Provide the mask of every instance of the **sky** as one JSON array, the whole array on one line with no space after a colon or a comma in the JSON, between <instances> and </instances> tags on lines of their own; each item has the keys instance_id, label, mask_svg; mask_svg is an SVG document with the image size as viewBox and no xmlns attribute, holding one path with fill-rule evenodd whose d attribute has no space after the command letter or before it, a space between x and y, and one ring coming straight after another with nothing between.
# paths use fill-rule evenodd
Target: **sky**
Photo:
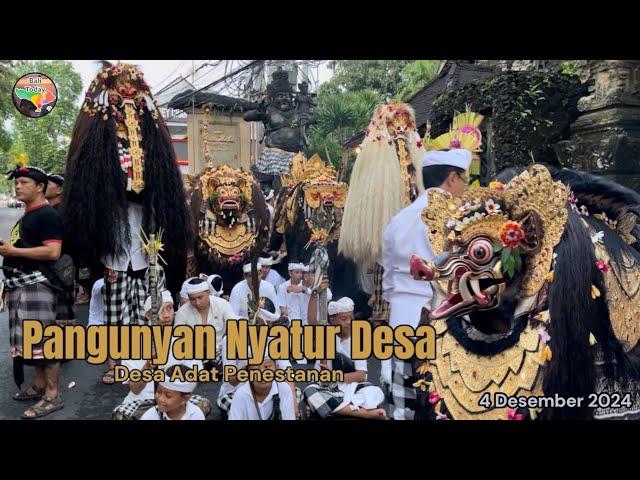
<instances>
[{"instance_id":1,"label":"sky","mask_svg":"<svg viewBox=\"0 0 640 480\"><path fill-rule=\"evenodd\" d=\"M147 82L150 86L153 93L169 83L174 79L182 75L191 80L191 74L193 67L197 67L202 64L204 60L119 60L124 63L131 63L137 65L141 68ZM83 83L83 93L86 89L101 67L97 60L74 60L72 63L76 71L81 75ZM224 75L224 67L213 68L205 67L194 74L196 88L201 87ZM331 71L324 62L318 69L319 82L322 83L331 77ZM114 64L118 60L108 60ZM81 94L79 102L83 101Z\"/></svg>"}]
</instances>

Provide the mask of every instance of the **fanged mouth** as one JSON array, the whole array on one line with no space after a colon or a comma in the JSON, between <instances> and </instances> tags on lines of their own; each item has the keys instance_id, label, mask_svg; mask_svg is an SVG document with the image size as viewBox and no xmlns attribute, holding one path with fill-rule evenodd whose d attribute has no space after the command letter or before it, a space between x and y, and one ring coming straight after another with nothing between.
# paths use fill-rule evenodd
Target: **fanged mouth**
<instances>
[{"instance_id":1,"label":"fanged mouth","mask_svg":"<svg viewBox=\"0 0 640 480\"><path fill-rule=\"evenodd\" d=\"M437 319L451 316L455 313L460 314L473 310L476 307L484 309L495 307L498 299L497 295L501 289L501 285L504 285L504 279L495 279L487 273L480 277L473 277L473 272L466 272L458 278L454 278L449 281L449 286L447 296L443 302L434 310L430 314L431 319Z\"/></svg>"},{"instance_id":2,"label":"fanged mouth","mask_svg":"<svg viewBox=\"0 0 640 480\"><path fill-rule=\"evenodd\" d=\"M238 201L234 200L224 200L220 202L220 208L223 210L237 210L239 209L239 205Z\"/></svg>"}]
</instances>

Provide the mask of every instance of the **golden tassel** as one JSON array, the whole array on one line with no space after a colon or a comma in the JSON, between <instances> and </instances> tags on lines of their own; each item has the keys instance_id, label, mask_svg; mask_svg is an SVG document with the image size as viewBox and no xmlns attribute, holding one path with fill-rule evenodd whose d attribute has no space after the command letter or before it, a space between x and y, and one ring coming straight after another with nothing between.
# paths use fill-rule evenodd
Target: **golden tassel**
<instances>
[{"instance_id":1,"label":"golden tassel","mask_svg":"<svg viewBox=\"0 0 640 480\"><path fill-rule=\"evenodd\" d=\"M139 193L143 190L144 186L142 150L140 146L140 139L138 133L138 125L135 108L131 103L125 103L125 123L128 133L129 145L129 151L132 158L132 168L133 172L132 185L132 190L137 193Z\"/></svg>"},{"instance_id":2,"label":"golden tassel","mask_svg":"<svg viewBox=\"0 0 640 480\"><path fill-rule=\"evenodd\" d=\"M408 157L408 153L406 149L405 140L402 138L398 138L396 141L399 160L401 172L403 176L403 182L404 186L403 191L403 199L404 205L408 205L411 203L410 196L411 187L410 180L410 175L408 169L409 161Z\"/></svg>"}]
</instances>

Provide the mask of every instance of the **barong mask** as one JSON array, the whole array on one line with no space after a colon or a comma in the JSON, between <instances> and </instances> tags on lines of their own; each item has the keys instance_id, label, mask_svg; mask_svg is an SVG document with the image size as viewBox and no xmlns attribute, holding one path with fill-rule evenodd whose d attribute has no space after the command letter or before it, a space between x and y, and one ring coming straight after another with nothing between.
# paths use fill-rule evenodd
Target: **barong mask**
<instances>
[{"instance_id":1,"label":"barong mask","mask_svg":"<svg viewBox=\"0 0 640 480\"><path fill-rule=\"evenodd\" d=\"M414 254L410 259L411 273L415 280L430 280L434 291L431 319L440 319L463 315L478 310L489 310L500 306L505 299L526 302L540 291L552 266L553 250L560 240L568 217L566 206L570 189L559 181L553 182L548 170L540 165L535 165L505 185L493 182L489 188L471 188L460 198L454 198L449 194L440 190L430 190L428 207L423 211L423 220L428 226L428 238L437 258L428 263Z\"/></svg>"},{"instance_id":2,"label":"barong mask","mask_svg":"<svg viewBox=\"0 0 640 480\"><path fill-rule=\"evenodd\" d=\"M290 175L283 177L284 193L286 199L279 203L279 207L276 217L276 229L281 233L285 232L285 222L294 225L300 209L304 214L305 222L311 233L307 244L325 245L338 238L342 219L342 215L347 195L348 184L336 181L336 172L332 166L324 163L317 154L306 161L302 155L298 154L294 159Z\"/></svg>"},{"instance_id":3,"label":"barong mask","mask_svg":"<svg viewBox=\"0 0 640 480\"><path fill-rule=\"evenodd\" d=\"M214 214L219 224L231 225L243 217L252 206L251 197L251 186L255 183L249 174L232 168L227 165L223 165L214 169L210 169L203 174L200 181L203 192L203 198L207 200L207 205L202 205Z\"/></svg>"},{"instance_id":4,"label":"barong mask","mask_svg":"<svg viewBox=\"0 0 640 480\"><path fill-rule=\"evenodd\" d=\"M253 216L253 190L259 191L257 184L250 175L243 171L225 165L208 169L201 175L198 186L194 192L193 198L201 199L199 205L194 205L198 210L198 235L212 256L219 261L235 264L244 261L254 245L258 234L255 220Z\"/></svg>"},{"instance_id":5,"label":"barong mask","mask_svg":"<svg viewBox=\"0 0 640 480\"><path fill-rule=\"evenodd\" d=\"M144 188L144 156L142 146L141 118L148 113L157 122L159 115L155 101L141 71L133 65L119 63L103 69L91 83L85 97L82 110L91 116L98 116L105 122L111 119L116 122L116 130L118 154L121 168L127 177L127 191L141 193Z\"/></svg>"}]
</instances>

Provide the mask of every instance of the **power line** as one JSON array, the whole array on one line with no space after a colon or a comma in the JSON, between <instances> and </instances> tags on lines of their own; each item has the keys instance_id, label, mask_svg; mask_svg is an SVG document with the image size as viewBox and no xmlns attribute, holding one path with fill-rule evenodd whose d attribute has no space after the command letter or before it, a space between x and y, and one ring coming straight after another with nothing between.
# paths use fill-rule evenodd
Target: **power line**
<instances>
[{"instance_id":1,"label":"power line","mask_svg":"<svg viewBox=\"0 0 640 480\"><path fill-rule=\"evenodd\" d=\"M163 87L156 92L155 95L158 95L177 83L178 82L185 79L184 75L180 74ZM219 60L215 63L209 63L209 61L203 61L198 67L193 70L193 74L208 66L216 67L220 62ZM200 74L200 79L205 77L210 71ZM168 76L163 81L158 83L158 85L164 82ZM195 78L194 81L195 84Z\"/></svg>"},{"instance_id":2,"label":"power line","mask_svg":"<svg viewBox=\"0 0 640 480\"><path fill-rule=\"evenodd\" d=\"M178 102L191 96L193 96L197 93L218 84L223 82L232 77L252 67L263 60L254 60L240 68L227 74L220 78L196 90L187 92L174 98L173 101ZM168 106L169 100L168 102L161 104L160 107Z\"/></svg>"},{"instance_id":3,"label":"power line","mask_svg":"<svg viewBox=\"0 0 640 480\"><path fill-rule=\"evenodd\" d=\"M172 76L184 65L187 60L183 60L177 67L162 80L156 83L152 88L155 90L159 85L163 84L166 80Z\"/></svg>"}]
</instances>

